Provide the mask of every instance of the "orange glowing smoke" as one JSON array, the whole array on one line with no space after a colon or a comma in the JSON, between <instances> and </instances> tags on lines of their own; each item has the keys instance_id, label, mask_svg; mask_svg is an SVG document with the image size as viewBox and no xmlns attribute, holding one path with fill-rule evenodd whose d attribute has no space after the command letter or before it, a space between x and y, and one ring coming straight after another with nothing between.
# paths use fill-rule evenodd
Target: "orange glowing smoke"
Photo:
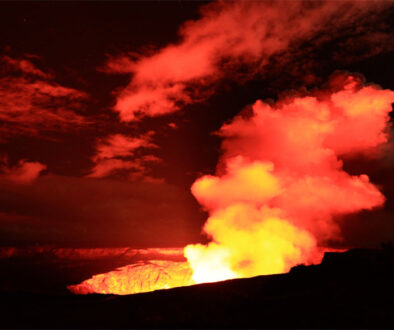
<instances>
[{"instance_id":1,"label":"orange glowing smoke","mask_svg":"<svg viewBox=\"0 0 394 330\"><path fill-rule=\"evenodd\" d=\"M219 132L223 138L223 154L215 176L207 175L197 180L192 187L193 194L210 215L202 231L212 239L208 245L189 245L183 250L189 264L160 264L158 269L133 267L122 270L122 283L113 290L112 283L119 276L119 272L98 275L74 288L73 292L133 293L161 288L224 280L234 278L286 272L293 266L300 263L309 264L319 262L328 240L340 239L339 221L343 215L379 207L384 203L384 197L377 187L370 183L367 175L352 176L343 171L341 157L350 157L355 154L369 155L388 139L389 114L394 98L394 92L371 85L364 85L358 76L337 75L331 79L327 89L304 96L290 96L279 101L274 105L259 100L250 109L222 127ZM171 275L151 285L159 269ZM110 283L103 289L103 282Z\"/></svg>"}]
</instances>

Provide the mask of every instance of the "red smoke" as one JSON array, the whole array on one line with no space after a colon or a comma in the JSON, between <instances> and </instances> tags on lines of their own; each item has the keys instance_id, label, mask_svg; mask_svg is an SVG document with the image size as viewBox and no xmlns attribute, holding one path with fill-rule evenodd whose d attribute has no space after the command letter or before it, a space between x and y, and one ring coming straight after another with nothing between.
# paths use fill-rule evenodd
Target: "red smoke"
<instances>
[{"instance_id":1,"label":"red smoke","mask_svg":"<svg viewBox=\"0 0 394 330\"><path fill-rule=\"evenodd\" d=\"M324 246L327 240L341 238L336 219L342 215L371 209L384 204L384 197L377 187L370 183L367 175L351 176L343 170L340 157L360 153L368 154L387 140L387 132L391 105L394 101L394 92L371 85L365 87L358 77L341 75L331 80L331 90L317 92L313 95L286 98L273 105L260 101L254 104L249 114L240 115L219 130L224 139L223 144L224 154L220 161L218 176L203 176L192 185L192 192L198 200L209 212L210 216L203 230L213 240L208 246L194 245L186 247L185 252L193 270L196 282L205 281L215 274L214 280L283 272L298 263L308 263L319 260L322 251L318 246Z\"/></svg>"},{"instance_id":2,"label":"red smoke","mask_svg":"<svg viewBox=\"0 0 394 330\"><path fill-rule=\"evenodd\" d=\"M192 186L192 193L210 214L203 230L212 239L208 245L188 245L184 251L188 262L169 265L164 271L171 275L160 288L267 274L286 272L293 266L302 263L307 264L319 262L329 240L341 239L338 222L341 216L382 206L385 199L377 187L370 182L367 175L352 176L343 170L341 157L363 154L367 156L376 151L388 139L389 117L394 99L394 92L371 85L364 85L358 76L340 74L332 78L327 89L302 96L288 96L272 104L258 100L253 106L222 127L219 132L223 139L223 152L216 176L208 175L198 179ZM98 292L131 293L158 289L157 282L153 281L152 287L138 289L138 280L134 286L125 278L139 279L148 277L155 265L147 267L127 267L113 273L99 275L71 288L76 293ZM118 283L115 291L108 290L108 285L102 283ZM179 276L179 269L183 269L183 275ZM173 278L170 270L174 269Z\"/></svg>"},{"instance_id":3,"label":"red smoke","mask_svg":"<svg viewBox=\"0 0 394 330\"><path fill-rule=\"evenodd\" d=\"M152 54L137 56L123 55L110 60L105 70L109 72L133 74L128 86L119 93L114 110L120 114L120 118L125 121L133 121L146 116L150 117L162 115L178 111L183 105L200 101L211 93L215 84L223 78L236 79L241 65L248 67L248 72L244 78L250 79L255 74L264 71L270 58L280 54L282 62L286 56L291 58L292 52L300 52L299 46L301 42L313 40L314 46L318 46L319 42L333 38L343 32L345 28L357 23L358 35L369 37L371 33L366 31L364 26L358 23L376 19L375 13L382 11L391 4L384 2L362 1L217 1L202 7L200 19L186 22L180 30L180 37L177 43L168 45ZM387 44L392 39L380 34L380 41L387 40ZM364 38L364 42L371 42L373 38Z\"/></svg>"}]
</instances>

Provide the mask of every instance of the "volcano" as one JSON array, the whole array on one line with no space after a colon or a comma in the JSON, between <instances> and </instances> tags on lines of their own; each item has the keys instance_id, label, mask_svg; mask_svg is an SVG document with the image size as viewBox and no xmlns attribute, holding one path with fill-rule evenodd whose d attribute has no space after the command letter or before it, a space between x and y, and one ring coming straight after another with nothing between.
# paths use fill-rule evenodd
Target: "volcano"
<instances>
[{"instance_id":1,"label":"volcano","mask_svg":"<svg viewBox=\"0 0 394 330\"><path fill-rule=\"evenodd\" d=\"M246 279L229 280L222 282L202 284L192 286L124 296L114 295L56 295L0 293L2 308L2 327L9 328L253 328L393 328L394 322L393 307L394 286L392 281L394 274L394 254L392 246L388 245L383 249L374 250L362 249L353 249L346 252L329 252L325 254L321 264L312 266L296 266L287 274L262 276ZM22 310L24 317L19 317Z\"/></svg>"},{"instance_id":2,"label":"volcano","mask_svg":"<svg viewBox=\"0 0 394 330\"><path fill-rule=\"evenodd\" d=\"M374 185L366 174L352 175L345 171L343 159L357 155L367 158L378 155L389 139L390 117L394 100L394 92L365 82L361 76L337 73L330 78L326 88L302 95L287 96L273 104L256 100L248 116L238 116L222 126L219 132L224 139L222 143L223 154L220 160L216 175L205 175L194 182L190 190L210 215L202 229L211 241L207 244L189 244L184 249L185 262L169 262L151 261L147 264L127 266L105 274L96 275L80 284L68 287L73 293L104 293L129 294L188 285L287 272L299 263L308 265L320 263L324 253L333 249L328 242L342 240L339 223L345 215L382 208L386 199L378 186Z\"/></svg>"},{"instance_id":3,"label":"volcano","mask_svg":"<svg viewBox=\"0 0 394 330\"><path fill-rule=\"evenodd\" d=\"M12 328L257 328L393 327L392 246L394 239L394 1L356 0L164 1L45 2L0 1L0 271L1 327Z\"/></svg>"}]
</instances>

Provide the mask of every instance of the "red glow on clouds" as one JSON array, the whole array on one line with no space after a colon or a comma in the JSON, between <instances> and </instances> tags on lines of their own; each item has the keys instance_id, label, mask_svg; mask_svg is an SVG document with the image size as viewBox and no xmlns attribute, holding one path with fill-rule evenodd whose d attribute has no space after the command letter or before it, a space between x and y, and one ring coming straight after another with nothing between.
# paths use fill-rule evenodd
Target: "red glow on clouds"
<instances>
[{"instance_id":1,"label":"red glow on clouds","mask_svg":"<svg viewBox=\"0 0 394 330\"><path fill-rule=\"evenodd\" d=\"M25 160L20 160L16 166L10 166L6 157L2 157L0 160L0 179L17 183L21 184L25 184L30 183L36 179L42 171L46 169L46 165L42 164L38 162L33 162Z\"/></svg>"},{"instance_id":2,"label":"red glow on clouds","mask_svg":"<svg viewBox=\"0 0 394 330\"><path fill-rule=\"evenodd\" d=\"M119 73L131 73L132 77L130 84L119 93L114 110L120 114L120 118L125 121L133 121L145 116L153 117L178 111L183 105L200 101L212 92L212 86L222 78L236 79L236 68L242 63L250 67L249 78L259 72L263 71L268 60L274 55L282 54L290 49L292 44L311 39L323 31L333 37L343 28L356 22L367 14L372 18L374 12L378 12L386 8L387 4L375 2L361 1L340 2L322 1L312 3L299 1L236 1L232 2L218 1L202 7L200 19L186 22L180 30L180 40L146 56L134 54L134 59L127 55L111 58L104 71Z\"/></svg>"},{"instance_id":3,"label":"red glow on clouds","mask_svg":"<svg viewBox=\"0 0 394 330\"><path fill-rule=\"evenodd\" d=\"M86 125L88 122L86 118L76 113L75 110L81 108L81 102L88 97L86 94L71 88L62 86L52 81L53 77L37 68L34 65L29 59L14 59L4 55L0 60L1 67L0 72L2 76L0 79L0 120L3 123L0 129L2 135L0 139L4 139L16 135L42 135L44 131L65 130L74 129Z\"/></svg>"},{"instance_id":4,"label":"red glow on clouds","mask_svg":"<svg viewBox=\"0 0 394 330\"><path fill-rule=\"evenodd\" d=\"M137 138L133 138L129 137L119 134L114 134L116 135L109 136L103 143L98 145L97 150L97 154L94 159L99 159L119 157L132 156L135 150L142 147L147 148L156 148L157 146L150 142L150 136L153 134L148 134L145 136L141 136Z\"/></svg>"},{"instance_id":5,"label":"red glow on clouds","mask_svg":"<svg viewBox=\"0 0 394 330\"><path fill-rule=\"evenodd\" d=\"M23 72L23 73L35 76L46 79L52 78L50 77L52 76L46 73L34 66L34 65L30 60L26 59L14 59L8 56L4 56L3 55L2 60L9 68L9 69Z\"/></svg>"},{"instance_id":6,"label":"red glow on clouds","mask_svg":"<svg viewBox=\"0 0 394 330\"><path fill-rule=\"evenodd\" d=\"M161 180L157 178L152 178L149 174L146 165L153 163L160 162L161 159L153 155L136 155L137 150L146 149L153 149L158 147L151 140L155 132L151 131L146 134L138 137L130 137L120 134L111 135L100 141L96 148L96 153L92 159L95 164L88 177L96 178L105 177L114 174L119 171L124 170L132 170L129 176L130 179L141 179L147 181Z\"/></svg>"}]
</instances>

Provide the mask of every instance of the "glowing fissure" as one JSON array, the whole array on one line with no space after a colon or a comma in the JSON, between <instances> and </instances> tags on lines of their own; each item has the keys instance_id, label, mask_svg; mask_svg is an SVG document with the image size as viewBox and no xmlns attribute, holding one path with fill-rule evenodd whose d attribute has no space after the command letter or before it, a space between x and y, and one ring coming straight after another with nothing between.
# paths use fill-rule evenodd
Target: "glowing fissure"
<instances>
[{"instance_id":1,"label":"glowing fissure","mask_svg":"<svg viewBox=\"0 0 394 330\"><path fill-rule=\"evenodd\" d=\"M184 252L188 263L155 265L155 267L125 267L121 272L128 284L112 289L110 284L103 289L103 281L111 281L120 274L115 272L98 275L72 288L73 293L94 292L126 294L199 283L285 272L297 264L312 264L320 261L329 240L341 239L338 219L343 215L371 209L384 205L385 197L369 180L367 175L352 176L344 171L340 157L363 153L366 157L388 140L389 115L394 101L394 92L371 85L364 85L358 76L340 74L332 77L326 90L317 91L306 96L293 96L285 98L272 105L259 100L252 106L252 112L239 115L220 129L220 133L223 138L223 153L215 176L208 175L198 179L192 186L192 193L210 215L202 230L212 239L208 245L197 244L185 246ZM163 267L167 275L156 281L151 281ZM140 280L146 281L141 285Z\"/></svg>"}]
</instances>

